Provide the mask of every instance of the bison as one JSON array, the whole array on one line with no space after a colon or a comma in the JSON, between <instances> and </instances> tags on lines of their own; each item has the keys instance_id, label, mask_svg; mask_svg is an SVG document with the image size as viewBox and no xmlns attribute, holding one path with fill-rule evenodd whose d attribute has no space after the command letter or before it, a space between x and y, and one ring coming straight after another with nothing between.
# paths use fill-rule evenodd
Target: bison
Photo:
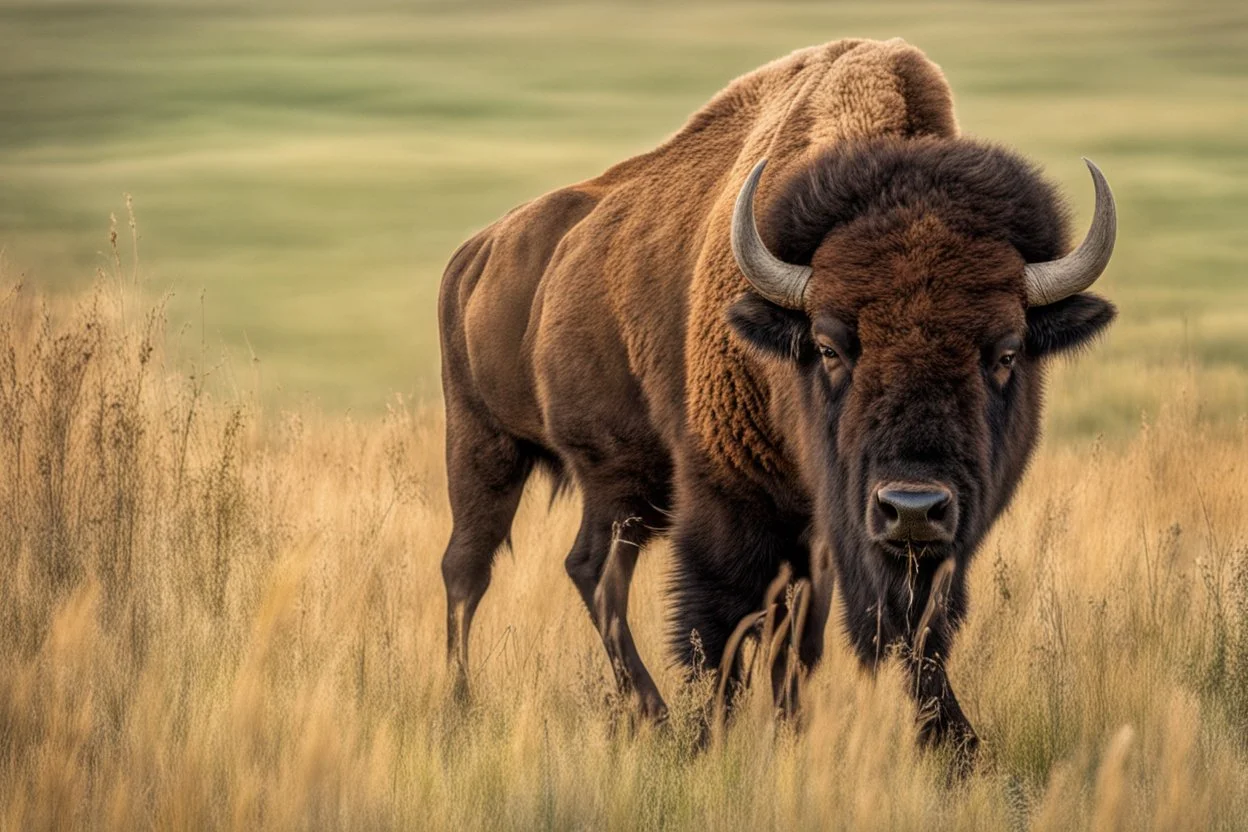
<instances>
[{"instance_id":1,"label":"bison","mask_svg":"<svg viewBox=\"0 0 1248 832\"><path fill-rule=\"evenodd\" d=\"M675 654L684 665L717 667L737 624L758 609L783 563L814 587L798 654L806 667L819 661L834 581L841 594L847 638L867 668L898 652L915 674L922 738L975 744L975 735L949 686L943 663L967 607L966 568L987 531L1010 501L1038 438L1046 365L1052 357L1089 343L1116 315L1112 304L1086 291L1106 267L1115 242L1115 209L1108 183L1090 161L1097 203L1087 238L1068 254L1067 208L1035 166L1004 148L959 136L950 93L938 67L904 41L844 40L794 53L733 81L660 147L517 208L460 246L445 271L439 298L448 471L453 530L442 564L447 596L448 653L458 690L467 690L469 628L529 476L540 468L581 489L584 515L565 565L603 639L618 682L652 718L665 714L662 698L636 649L625 612L639 550L656 534L671 534L674 552L671 633Z\"/></svg>"}]
</instances>

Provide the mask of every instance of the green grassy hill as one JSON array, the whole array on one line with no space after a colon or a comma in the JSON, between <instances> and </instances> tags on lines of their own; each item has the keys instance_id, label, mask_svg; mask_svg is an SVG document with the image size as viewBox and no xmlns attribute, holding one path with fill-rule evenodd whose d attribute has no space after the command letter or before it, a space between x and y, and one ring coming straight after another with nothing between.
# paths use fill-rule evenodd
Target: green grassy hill
<instances>
[{"instance_id":1,"label":"green grassy hill","mask_svg":"<svg viewBox=\"0 0 1248 832\"><path fill-rule=\"evenodd\" d=\"M534 3L308 4L0 2L0 240L9 274L24 273L40 287L77 287L107 267L108 213L119 214L123 245L128 242L123 193L132 193L139 220L141 272L152 292L174 289L173 319L204 323L209 342L224 341L240 358L255 350L264 394L278 404L307 396L327 408L379 409L393 392L438 396L434 299L441 267L459 241L513 205L654 145L731 78L798 47L848 36L903 37L924 49L949 74L964 131L1010 144L1046 165L1086 219L1092 191L1078 157L1091 156L1106 170L1120 199L1120 250L1102 287L1124 313L1106 345L1056 378L1052 426L1057 434L1120 430L1183 389L1198 395L1211 417L1231 419L1248 407L1248 98L1248 11L1233 3L677 4Z\"/></svg>"}]
</instances>

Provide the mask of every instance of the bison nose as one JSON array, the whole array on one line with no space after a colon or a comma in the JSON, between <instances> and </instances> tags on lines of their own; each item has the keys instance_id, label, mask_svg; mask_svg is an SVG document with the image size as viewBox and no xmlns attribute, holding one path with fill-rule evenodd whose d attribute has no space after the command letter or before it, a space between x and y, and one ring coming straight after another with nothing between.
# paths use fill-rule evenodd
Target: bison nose
<instances>
[{"instance_id":1,"label":"bison nose","mask_svg":"<svg viewBox=\"0 0 1248 832\"><path fill-rule=\"evenodd\" d=\"M875 539L893 542L952 542L957 522L957 504L950 490L937 483L888 483L877 488L869 517L869 528Z\"/></svg>"}]
</instances>

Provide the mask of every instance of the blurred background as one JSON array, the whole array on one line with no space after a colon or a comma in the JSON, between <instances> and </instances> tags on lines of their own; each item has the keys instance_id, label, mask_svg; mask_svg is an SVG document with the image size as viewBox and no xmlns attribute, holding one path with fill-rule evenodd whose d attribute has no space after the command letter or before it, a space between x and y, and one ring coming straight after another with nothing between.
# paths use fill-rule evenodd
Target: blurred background
<instances>
[{"instance_id":1,"label":"blurred background","mask_svg":"<svg viewBox=\"0 0 1248 832\"><path fill-rule=\"evenodd\" d=\"M79 289L109 265L109 214L116 213L123 254L130 250L124 193L131 193L138 219L140 273L152 294L173 290L172 317L257 367L263 396L280 406L308 400L327 410L379 411L396 391L436 402L438 357L434 301L442 267L460 241L516 204L652 147L734 77L800 47L845 37L904 38L922 48L949 76L963 132L1006 143L1043 164L1066 190L1083 229L1093 193L1079 156L1095 158L1114 184L1120 207L1119 253L1099 289L1120 305L1121 317L1104 345L1058 371L1048 427L1057 436L1125 435L1175 397L1191 400L1205 421L1234 423L1248 407L1248 6L1239 2L973 3L773 3L279 2L0 2L0 240L6 272L55 291Z\"/></svg>"}]
</instances>

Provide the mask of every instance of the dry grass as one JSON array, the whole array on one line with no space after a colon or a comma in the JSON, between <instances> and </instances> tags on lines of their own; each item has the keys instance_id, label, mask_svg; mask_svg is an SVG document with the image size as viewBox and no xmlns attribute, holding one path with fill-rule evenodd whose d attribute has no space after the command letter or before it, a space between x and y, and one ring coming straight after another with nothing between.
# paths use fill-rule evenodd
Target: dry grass
<instances>
[{"instance_id":1,"label":"dry grass","mask_svg":"<svg viewBox=\"0 0 1248 832\"><path fill-rule=\"evenodd\" d=\"M923 828L1231 828L1248 824L1248 431L1202 427L1197 399L1181 394L1163 417L1123 445L1045 448L1011 511L985 545L973 575L973 613L954 658L951 676L987 745L981 769L964 782L949 784L944 759L918 752L898 672L867 680L835 635L828 662L807 682L805 730L774 724L758 695L717 745L699 752L696 725L706 686L680 693L670 670L657 679L674 706L669 731L634 730L614 700L601 648L561 566L578 520L574 498L547 510L545 485L528 494L516 528L514 555L501 556L474 633L475 704L460 708L448 700L439 558L449 532L438 416L396 405L378 422L263 411L244 395L237 404L207 397L203 381L213 366L191 336L165 336L160 308L142 314L122 289L119 271L72 308L55 309L5 283L0 298L0 621L0 826L11 829L140 828ZM641 649L660 666L664 547L645 556L632 607Z\"/></svg>"}]
</instances>

